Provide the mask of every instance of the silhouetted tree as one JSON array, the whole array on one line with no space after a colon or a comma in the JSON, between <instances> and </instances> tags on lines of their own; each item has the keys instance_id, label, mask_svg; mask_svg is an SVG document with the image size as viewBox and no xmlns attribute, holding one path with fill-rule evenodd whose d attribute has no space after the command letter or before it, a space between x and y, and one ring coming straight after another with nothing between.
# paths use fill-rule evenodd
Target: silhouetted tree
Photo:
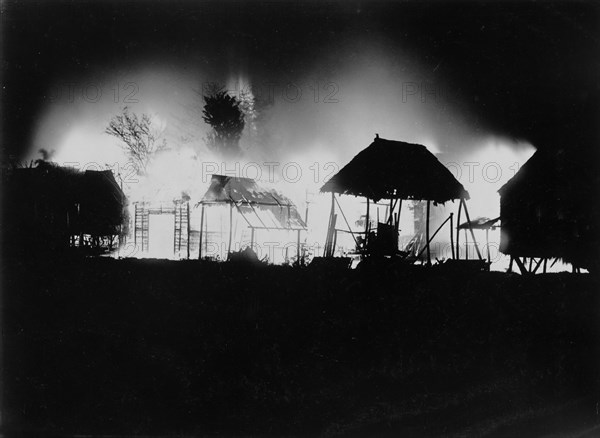
<instances>
[{"instance_id":1,"label":"silhouetted tree","mask_svg":"<svg viewBox=\"0 0 600 438\"><path fill-rule=\"evenodd\" d=\"M166 139L161 139L163 131L152 126L152 118L147 114L142 114L141 119L136 113L130 113L126 106L121 115L113 117L105 131L108 134L116 137L124 143L123 147L126 151L131 159L137 173L141 175L146 173L148 165L154 156L159 152L166 149Z\"/></svg>"},{"instance_id":2,"label":"silhouetted tree","mask_svg":"<svg viewBox=\"0 0 600 438\"><path fill-rule=\"evenodd\" d=\"M239 143L245 124L245 120L244 113L240 107L240 101L226 92L219 88L213 88L212 93L204 96L203 97L205 103L202 114L203 120L212 127L212 131L208 133L205 139L208 147L214 150L230 156L235 155L239 152Z\"/></svg>"}]
</instances>

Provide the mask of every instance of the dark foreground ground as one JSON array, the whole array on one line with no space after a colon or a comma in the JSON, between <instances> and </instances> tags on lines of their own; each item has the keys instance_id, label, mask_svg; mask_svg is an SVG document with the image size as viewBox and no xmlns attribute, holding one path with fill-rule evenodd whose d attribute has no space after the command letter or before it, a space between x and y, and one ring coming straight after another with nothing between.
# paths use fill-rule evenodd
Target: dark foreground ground
<instances>
[{"instance_id":1,"label":"dark foreground ground","mask_svg":"<svg viewBox=\"0 0 600 438\"><path fill-rule=\"evenodd\" d=\"M84 434L224 436L289 435L439 437L475 437L600 436L599 389L600 313L598 283L588 275L552 274L527 277L499 273L457 274L425 269L350 271L329 268L249 267L211 263L97 259L19 263L5 259L3 303L3 431L6 436Z\"/></svg>"}]
</instances>

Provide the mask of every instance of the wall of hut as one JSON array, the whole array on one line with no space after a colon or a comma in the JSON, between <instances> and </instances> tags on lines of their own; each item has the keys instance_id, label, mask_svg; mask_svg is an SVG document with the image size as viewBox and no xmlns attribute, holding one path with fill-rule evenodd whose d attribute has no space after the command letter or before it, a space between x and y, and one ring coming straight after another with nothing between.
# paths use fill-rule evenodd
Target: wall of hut
<instances>
[{"instance_id":1,"label":"wall of hut","mask_svg":"<svg viewBox=\"0 0 600 438\"><path fill-rule=\"evenodd\" d=\"M576 150L564 150L537 152L508 183L499 190L502 228L500 249L503 253L516 257L559 258L578 267L597 268L600 260L600 240L599 235L600 217L598 205L599 183L598 175L593 174L584 154L579 155Z\"/></svg>"}]
</instances>

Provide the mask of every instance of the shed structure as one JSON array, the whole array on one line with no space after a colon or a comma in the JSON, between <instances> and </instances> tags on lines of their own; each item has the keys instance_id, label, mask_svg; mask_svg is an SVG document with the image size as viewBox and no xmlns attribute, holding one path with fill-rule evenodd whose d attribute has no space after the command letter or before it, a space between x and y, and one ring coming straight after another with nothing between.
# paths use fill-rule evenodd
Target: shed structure
<instances>
[{"instance_id":1,"label":"shed structure","mask_svg":"<svg viewBox=\"0 0 600 438\"><path fill-rule=\"evenodd\" d=\"M598 201L600 197L600 175L595 171L596 156L587 149L572 147L538 150L499 191L500 197L501 233L500 250L511 257L511 269L513 260L522 273L535 273L543 263L544 269L548 261L560 259L573 265L573 269L584 268L597 270L600 266L600 209Z\"/></svg>"},{"instance_id":2,"label":"shed structure","mask_svg":"<svg viewBox=\"0 0 600 438\"><path fill-rule=\"evenodd\" d=\"M300 242L301 232L306 230L306 225L293 202L288 198L275 190L262 187L253 179L220 175L212 175L210 186L200 201L196 206L201 208L200 219L199 258L203 258L203 243L206 244L206 234L209 208L220 206L225 206L229 208L228 240L227 249L228 255L232 252L233 218L234 212L242 219L244 224L251 230L250 247L254 249L255 243L255 234L260 231L271 231L276 230L292 232L296 232L296 258L300 261L301 246Z\"/></svg>"}]
</instances>

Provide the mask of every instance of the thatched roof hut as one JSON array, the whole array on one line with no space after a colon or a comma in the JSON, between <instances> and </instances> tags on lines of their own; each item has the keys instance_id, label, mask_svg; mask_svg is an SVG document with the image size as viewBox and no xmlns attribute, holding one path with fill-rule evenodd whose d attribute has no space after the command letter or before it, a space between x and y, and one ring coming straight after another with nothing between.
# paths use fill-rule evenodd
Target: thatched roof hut
<instances>
[{"instance_id":1,"label":"thatched roof hut","mask_svg":"<svg viewBox=\"0 0 600 438\"><path fill-rule=\"evenodd\" d=\"M376 136L374 141L365 149L358 154L321 188L321 192L330 192L366 197L376 201L383 199L399 199L428 200L437 203L444 203L450 200L459 199L469 199L469 194L446 167L430 152L423 145L383 139Z\"/></svg>"},{"instance_id":2,"label":"thatched roof hut","mask_svg":"<svg viewBox=\"0 0 600 438\"><path fill-rule=\"evenodd\" d=\"M598 205L600 192L600 179L595 170L591 155L582 150L561 148L556 150L539 150L525 163L512 179L499 189L502 227L500 251L515 257L545 258L560 258L576 266L589 267L600 262L600 209Z\"/></svg>"},{"instance_id":3,"label":"thatched roof hut","mask_svg":"<svg viewBox=\"0 0 600 438\"><path fill-rule=\"evenodd\" d=\"M51 250L69 247L69 237L84 234L98 236L109 236L119 234L126 218L125 210L126 198L110 171L82 171L42 161L35 167L13 169L7 173L4 181L6 189L4 203L7 235L16 246L29 247L38 246Z\"/></svg>"},{"instance_id":4,"label":"thatched roof hut","mask_svg":"<svg viewBox=\"0 0 600 438\"><path fill-rule=\"evenodd\" d=\"M369 200L378 201L382 199L390 199L389 217L385 224L378 224L378 235L392 237L392 251L384 251L393 255L397 254L398 228L402 200L414 200L427 201L426 236L425 245L428 263L431 263L430 242L437 231L430 237L429 229L430 215L430 203L439 204L456 199L460 200L460 208L464 207L468 218L465 201L470 198L463 186L441 162L423 145L383 139L376 135L374 141L365 149L358 154L321 188L321 192L332 192L332 205L324 255L333 256L336 239L335 193L367 197L367 225L364 232L364 242L362 246L366 254L370 254L369 245ZM452 214L440 227L449 220L452 234ZM358 247L360 243L355 237ZM396 203L398 210L395 214Z\"/></svg>"}]
</instances>

